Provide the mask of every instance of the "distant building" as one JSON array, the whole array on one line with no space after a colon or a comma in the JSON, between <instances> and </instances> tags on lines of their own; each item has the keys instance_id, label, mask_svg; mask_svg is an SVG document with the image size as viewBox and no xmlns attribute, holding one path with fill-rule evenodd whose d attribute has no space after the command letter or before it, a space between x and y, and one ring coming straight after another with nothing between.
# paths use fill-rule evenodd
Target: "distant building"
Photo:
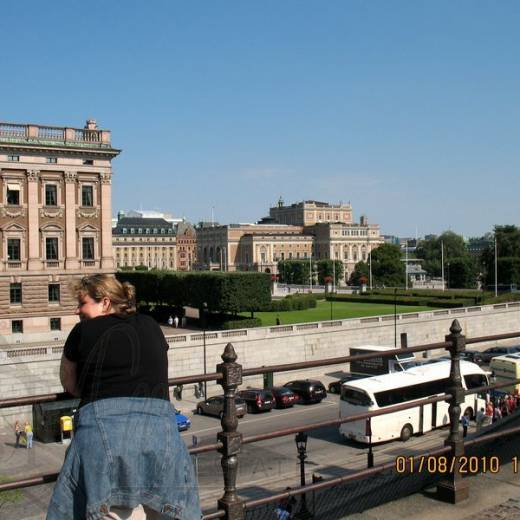
<instances>
[{"instance_id":1,"label":"distant building","mask_svg":"<svg viewBox=\"0 0 520 520\"><path fill-rule=\"evenodd\" d=\"M161 218L126 217L120 212L118 222L112 233L115 262L118 269L125 268L134 268L138 266L158 269L177 270L176 231L174 224Z\"/></svg>"},{"instance_id":2,"label":"distant building","mask_svg":"<svg viewBox=\"0 0 520 520\"><path fill-rule=\"evenodd\" d=\"M191 271L197 262L197 237L195 228L190 223L184 222L179 222L176 227L176 241L177 261L176 259L177 270L182 271Z\"/></svg>"},{"instance_id":3,"label":"distant building","mask_svg":"<svg viewBox=\"0 0 520 520\"><path fill-rule=\"evenodd\" d=\"M352 209L350 205L334 205L313 201L307 201L286 206L281 199L277 208L270 208L270 215L256 224L232 224L224 226L198 226L197 231L198 267L202 269L235 270L254 270L272 273L277 273L278 260L299 259L334 259L343 261L346 280L358 261L368 261L370 251L382 244L379 225L375 224L368 224L368 220L364 215L357 224L352 221Z\"/></svg>"},{"instance_id":4,"label":"distant building","mask_svg":"<svg viewBox=\"0 0 520 520\"><path fill-rule=\"evenodd\" d=\"M114 273L111 220L111 187L112 171L111 162L121 151L112 147L110 131L98 129L95 121L89 119L84 128L57 127L28 124L0 123L0 227L2 234L0 245L0 341L9 342L62 338L78 320L75 312L77 305L69 290L70 283L88 273Z\"/></svg>"},{"instance_id":5,"label":"distant building","mask_svg":"<svg viewBox=\"0 0 520 520\"><path fill-rule=\"evenodd\" d=\"M350 204L341 204L336 205L312 200L299 202L286 206L280 197L277 207L271 207L269 211L269 216L274 219L277 223L282 224L301 226L311 226L315 224L328 222L335 223L352 223L352 208Z\"/></svg>"}]
</instances>

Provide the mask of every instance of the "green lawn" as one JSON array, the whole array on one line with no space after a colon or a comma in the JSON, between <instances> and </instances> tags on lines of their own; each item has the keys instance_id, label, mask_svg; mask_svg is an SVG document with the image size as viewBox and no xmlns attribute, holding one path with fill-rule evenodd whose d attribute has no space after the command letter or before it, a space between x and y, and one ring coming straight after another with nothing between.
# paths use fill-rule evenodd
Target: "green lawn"
<instances>
[{"instance_id":1,"label":"green lawn","mask_svg":"<svg viewBox=\"0 0 520 520\"><path fill-rule=\"evenodd\" d=\"M276 317L278 316L282 325L289 324L320 321L331 320L331 303L321 300L317 304L316 308L298 311L274 312L256 312L254 317L259 317L262 321L262 326L269 326L276 325ZM394 304L379 304L348 302L332 302L332 319L342 319L371 316L394 314ZM397 313L408 313L432 310L432 307L422 306L397 305ZM249 317L251 313L243 313L243 315Z\"/></svg>"}]
</instances>

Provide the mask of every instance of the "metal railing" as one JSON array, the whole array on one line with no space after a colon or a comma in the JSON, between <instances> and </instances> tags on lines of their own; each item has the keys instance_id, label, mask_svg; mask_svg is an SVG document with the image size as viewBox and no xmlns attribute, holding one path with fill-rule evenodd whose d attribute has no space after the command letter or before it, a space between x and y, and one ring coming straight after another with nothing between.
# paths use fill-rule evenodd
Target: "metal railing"
<instances>
[{"instance_id":1,"label":"metal railing","mask_svg":"<svg viewBox=\"0 0 520 520\"><path fill-rule=\"evenodd\" d=\"M255 508L307 493L320 491L363 479L393 468L394 462L382 464L288 491L253 500L244 500L239 497L236 483L240 449L242 445L350 422L365 420L369 428L372 417L444 401L449 403L448 414L450 431L443 447L416 455L417 460L422 456L436 457L442 455L450 461L450 471L445 474L437 486L439 496L453 504L468 497L468 487L462 483L462 476L458 469L465 447L474 447L494 439L520 433L520 427L510 428L504 431L483 435L475 439L464 441L459 425L461 410L460 405L465 401L465 396L493 389L520 384L520 379L464 390L460 369L460 357L467 344L508 339L520 337L520 331L466 339L457 320L454 320L445 341L367 354L288 364L246 369L236 362L237 356L232 344L228 342L222 355L223 363L217 364L217 372L169 379L169 386L206 381L217 381L224 390L224 412L221 421L222 431L217 434L217 442L188 449L191 454L220 451L224 482L224 493L217 503L217 511L205 515L203 519L223 518L227 520L244 520L247 512ZM445 394L416 401L390 406L383 409L333 420L323 421L245 437L239 432L235 401L236 390L242 383L242 377L246 376L334 365L402 353L429 351L447 348L451 359L449 380ZM0 408L33 404L69 398L68 394L60 393L0 400ZM26 479L0 484L0 491L32 486L54 481L57 477L56 473L34 475Z\"/></svg>"}]
</instances>

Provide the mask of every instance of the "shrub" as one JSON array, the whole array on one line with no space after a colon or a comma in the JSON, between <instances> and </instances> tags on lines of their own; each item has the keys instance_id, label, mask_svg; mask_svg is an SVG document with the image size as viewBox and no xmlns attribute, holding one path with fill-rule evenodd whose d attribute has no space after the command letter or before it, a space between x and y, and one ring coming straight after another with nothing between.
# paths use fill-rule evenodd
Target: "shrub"
<instances>
[{"instance_id":1,"label":"shrub","mask_svg":"<svg viewBox=\"0 0 520 520\"><path fill-rule=\"evenodd\" d=\"M246 318L248 319L237 320L237 319L225 321L221 324L221 329L223 330L240 329L247 328L262 327L262 322L260 318Z\"/></svg>"}]
</instances>

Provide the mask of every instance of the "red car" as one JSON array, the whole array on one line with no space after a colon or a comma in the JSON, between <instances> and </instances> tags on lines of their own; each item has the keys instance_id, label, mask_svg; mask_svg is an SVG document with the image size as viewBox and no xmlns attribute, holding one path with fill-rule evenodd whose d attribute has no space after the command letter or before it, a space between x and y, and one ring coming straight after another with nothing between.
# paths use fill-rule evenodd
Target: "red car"
<instances>
[{"instance_id":1,"label":"red car","mask_svg":"<svg viewBox=\"0 0 520 520\"><path fill-rule=\"evenodd\" d=\"M298 401L298 396L288 388L283 386L273 387L268 389L272 393L275 403L275 408L286 408L294 406Z\"/></svg>"}]
</instances>

